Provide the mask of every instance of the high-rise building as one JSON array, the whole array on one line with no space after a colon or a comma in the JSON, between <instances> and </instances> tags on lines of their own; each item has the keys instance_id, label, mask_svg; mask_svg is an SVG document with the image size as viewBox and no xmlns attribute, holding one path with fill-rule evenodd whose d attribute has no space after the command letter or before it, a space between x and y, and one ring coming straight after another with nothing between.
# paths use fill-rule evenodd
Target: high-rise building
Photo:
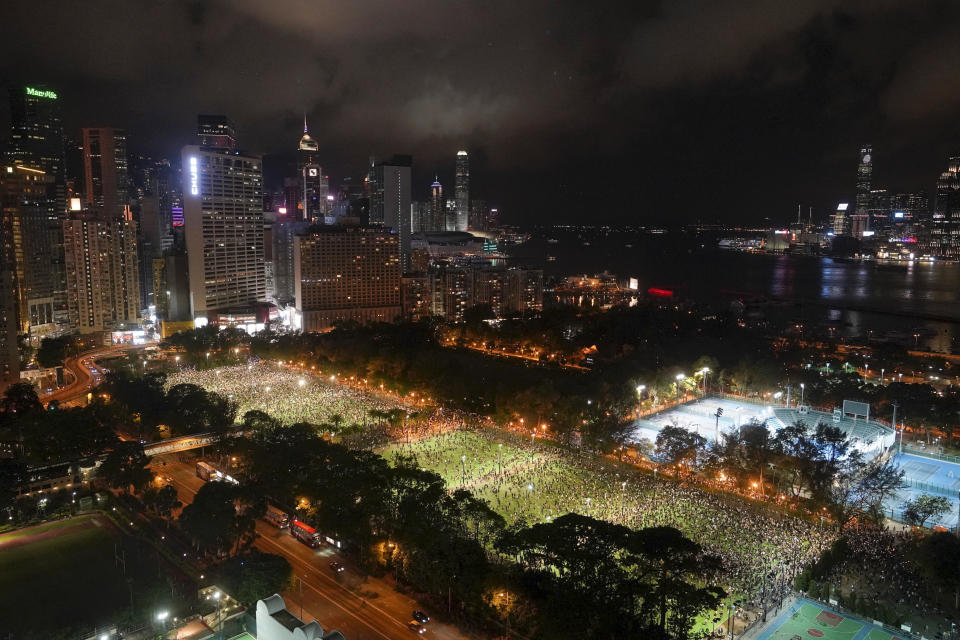
<instances>
[{"instance_id":1,"label":"high-rise building","mask_svg":"<svg viewBox=\"0 0 960 640\"><path fill-rule=\"evenodd\" d=\"M294 262L296 289L296 307L301 317L301 325L304 331L324 331L343 321L370 322L391 322L401 315L400 285L401 281L400 245L398 235L377 227L328 226L313 226L305 235L299 235L294 237Z\"/></svg>"},{"instance_id":2,"label":"high-rise building","mask_svg":"<svg viewBox=\"0 0 960 640\"><path fill-rule=\"evenodd\" d=\"M468 223L470 210L470 198L469 194L470 184L469 161L468 151L461 150L457 152L456 160L455 193L456 208L455 217L453 221L453 228L448 227L447 230L456 231L466 231L468 227Z\"/></svg>"},{"instance_id":3,"label":"high-rise building","mask_svg":"<svg viewBox=\"0 0 960 640\"><path fill-rule=\"evenodd\" d=\"M19 381L19 360L18 337L19 324L18 317L16 264L13 231L13 218L4 211L0 219L0 389L4 389L10 385ZM10 168L4 168L5 173Z\"/></svg>"},{"instance_id":4,"label":"high-rise building","mask_svg":"<svg viewBox=\"0 0 960 640\"><path fill-rule=\"evenodd\" d=\"M45 172L49 190L43 203L48 221L47 236L48 240L41 252L50 255L50 276L53 280L54 318L58 327L65 327L69 321L66 306L66 285L63 254L62 223L68 200L67 180L80 176L79 161L71 173L67 174L65 139L62 128L60 97L51 87L41 85L14 85L9 89L11 128L5 156L12 167L25 167Z\"/></svg>"},{"instance_id":5,"label":"high-rise building","mask_svg":"<svg viewBox=\"0 0 960 640\"><path fill-rule=\"evenodd\" d=\"M231 120L224 115L200 114L198 118L198 144L206 150L232 153L237 150L237 137L235 128Z\"/></svg>"},{"instance_id":6,"label":"high-rise building","mask_svg":"<svg viewBox=\"0 0 960 640\"><path fill-rule=\"evenodd\" d=\"M446 229L445 216L446 208L444 199L442 185L436 177L431 186L429 206L429 224L427 228L421 229L421 231L442 231Z\"/></svg>"},{"instance_id":7,"label":"high-rise building","mask_svg":"<svg viewBox=\"0 0 960 640\"><path fill-rule=\"evenodd\" d=\"M57 184L64 184L64 159L65 153L59 97L55 91L43 85L30 86L18 85L10 88L11 131L6 154L6 162L13 166L24 166L44 171Z\"/></svg>"},{"instance_id":8,"label":"high-rise building","mask_svg":"<svg viewBox=\"0 0 960 640\"><path fill-rule=\"evenodd\" d=\"M849 203L839 203L835 212L832 216L830 226L833 236L839 236L848 235L850 228L849 207Z\"/></svg>"},{"instance_id":9,"label":"high-rise building","mask_svg":"<svg viewBox=\"0 0 960 640\"><path fill-rule=\"evenodd\" d=\"M486 200L471 200L470 207L469 230L474 231L483 231L487 230L487 226L489 211Z\"/></svg>"},{"instance_id":10,"label":"high-rise building","mask_svg":"<svg viewBox=\"0 0 960 640\"><path fill-rule=\"evenodd\" d=\"M182 149L182 166L185 236L189 267L191 314L194 319L205 318L212 312L253 308L253 304L266 299L266 278L264 262L264 240L262 200L262 166L260 157L228 153L208 147L188 146Z\"/></svg>"},{"instance_id":11,"label":"high-rise building","mask_svg":"<svg viewBox=\"0 0 960 640\"><path fill-rule=\"evenodd\" d=\"M305 116L303 134L300 139L298 147L298 162L299 178L301 189L299 195L302 206L302 219L314 222L323 222L326 214L329 209L327 197L329 193L329 186L328 177L323 174L318 158L319 145L308 133L307 121Z\"/></svg>"},{"instance_id":12,"label":"high-rise building","mask_svg":"<svg viewBox=\"0 0 960 640\"><path fill-rule=\"evenodd\" d=\"M870 196L872 180L873 161L871 145L863 145L860 150L860 161L858 166L855 205L851 223L851 233L857 236L857 231L867 230L869 226L868 210L870 205Z\"/></svg>"},{"instance_id":13,"label":"high-rise building","mask_svg":"<svg viewBox=\"0 0 960 640\"><path fill-rule=\"evenodd\" d=\"M413 201L411 204L411 230L412 234L421 233L431 228L431 203L424 201Z\"/></svg>"},{"instance_id":14,"label":"high-rise building","mask_svg":"<svg viewBox=\"0 0 960 640\"><path fill-rule=\"evenodd\" d=\"M65 258L68 276L68 307L73 325L82 333L112 330L137 322L140 314L139 272L137 254L137 228L128 208L121 217L109 220L89 214L74 215L64 223Z\"/></svg>"},{"instance_id":15,"label":"high-rise building","mask_svg":"<svg viewBox=\"0 0 960 640\"><path fill-rule=\"evenodd\" d=\"M55 297L59 283L56 252L59 247L60 237L55 228L59 223L59 216L49 210L49 200L53 179L42 170L21 166L6 166L0 176L0 200L3 216L9 223L13 241L13 254L16 276L15 293L19 332L28 334L35 345L42 337L58 330L54 319Z\"/></svg>"},{"instance_id":16,"label":"high-rise building","mask_svg":"<svg viewBox=\"0 0 960 640\"><path fill-rule=\"evenodd\" d=\"M954 156L949 158L947 169L938 177L936 200L933 214L926 232L928 239L925 243L926 252L935 257L949 259L960 259L960 156Z\"/></svg>"},{"instance_id":17,"label":"high-rise building","mask_svg":"<svg viewBox=\"0 0 960 640\"><path fill-rule=\"evenodd\" d=\"M273 276L274 284L272 297L277 304L284 305L294 303L296 295L296 277L294 263L294 248L296 236L305 232L311 224L307 221L292 219L280 215L271 228L271 253L273 265Z\"/></svg>"},{"instance_id":18,"label":"high-rise building","mask_svg":"<svg viewBox=\"0 0 960 640\"><path fill-rule=\"evenodd\" d=\"M453 260L433 263L425 273L403 277L402 297L405 317L414 321L429 316L439 316L450 322L462 322L468 310L479 305L489 306L493 314L498 317L542 311L543 281L542 270L534 269L497 267L485 262Z\"/></svg>"},{"instance_id":19,"label":"high-rise building","mask_svg":"<svg viewBox=\"0 0 960 640\"><path fill-rule=\"evenodd\" d=\"M122 130L106 127L82 128L83 163L84 169L84 196L86 204L105 219L113 219L121 217L128 204L128 188L129 184L126 136Z\"/></svg>"},{"instance_id":20,"label":"high-rise building","mask_svg":"<svg viewBox=\"0 0 960 640\"><path fill-rule=\"evenodd\" d=\"M369 216L370 224L390 229L398 235L401 266L405 272L409 267L410 239L411 181L412 156L407 155L394 155L391 160L375 163Z\"/></svg>"}]
</instances>

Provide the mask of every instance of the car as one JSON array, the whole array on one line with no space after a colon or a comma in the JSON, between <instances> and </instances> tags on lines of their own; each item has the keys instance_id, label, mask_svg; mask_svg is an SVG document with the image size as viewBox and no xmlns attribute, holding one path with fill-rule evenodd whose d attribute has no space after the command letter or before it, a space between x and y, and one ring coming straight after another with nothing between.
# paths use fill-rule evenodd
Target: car
<instances>
[{"instance_id":1,"label":"car","mask_svg":"<svg viewBox=\"0 0 960 640\"><path fill-rule=\"evenodd\" d=\"M407 624L408 629L418 634L422 634L426 632L426 627L421 623L416 620L410 620Z\"/></svg>"},{"instance_id":2,"label":"car","mask_svg":"<svg viewBox=\"0 0 960 640\"><path fill-rule=\"evenodd\" d=\"M339 573L345 571L345 567L342 563L335 561L331 561L329 565L330 567L335 573Z\"/></svg>"},{"instance_id":3,"label":"car","mask_svg":"<svg viewBox=\"0 0 960 640\"><path fill-rule=\"evenodd\" d=\"M424 624L430 621L430 617L424 612L420 610L414 610L412 613L412 617L417 621Z\"/></svg>"}]
</instances>

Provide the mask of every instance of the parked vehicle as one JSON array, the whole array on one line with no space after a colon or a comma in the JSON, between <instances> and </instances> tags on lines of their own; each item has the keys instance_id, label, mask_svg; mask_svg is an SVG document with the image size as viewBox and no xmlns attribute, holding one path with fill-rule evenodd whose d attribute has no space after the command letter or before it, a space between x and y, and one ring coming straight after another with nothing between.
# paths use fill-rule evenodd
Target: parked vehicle
<instances>
[{"instance_id":1,"label":"parked vehicle","mask_svg":"<svg viewBox=\"0 0 960 640\"><path fill-rule=\"evenodd\" d=\"M290 526L290 518L288 514L277 508L269 504L264 518L267 522L280 529L286 528Z\"/></svg>"},{"instance_id":2,"label":"parked vehicle","mask_svg":"<svg viewBox=\"0 0 960 640\"><path fill-rule=\"evenodd\" d=\"M312 548L318 547L322 544L321 535L312 527L298 520L293 520L290 529L292 535L303 543Z\"/></svg>"}]
</instances>

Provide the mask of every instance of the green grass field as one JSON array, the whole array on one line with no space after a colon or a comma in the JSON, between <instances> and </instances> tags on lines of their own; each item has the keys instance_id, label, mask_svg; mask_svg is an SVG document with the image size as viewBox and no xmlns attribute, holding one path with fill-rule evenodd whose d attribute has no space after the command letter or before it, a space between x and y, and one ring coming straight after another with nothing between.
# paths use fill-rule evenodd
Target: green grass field
<instances>
[{"instance_id":1,"label":"green grass field","mask_svg":"<svg viewBox=\"0 0 960 640\"><path fill-rule=\"evenodd\" d=\"M113 556L116 536L104 526L90 526L73 530L65 530L79 522L90 523L94 519L72 519L0 536L0 594L0 620L4 621L4 632L10 632L13 638L32 638L47 634L58 638L57 632L67 629L91 629L97 622L110 620L117 609L122 607L129 599L126 585L115 568ZM36 533L57 535L5 548L2 543Z\"/></svg>"},{"instance_id":2,"label":"green grass field","mask_svg":"<svg viewBox=\"0 0 960 640\"><path fill-rule=\"evenodd\" d=\"M854 619L831 612L811 602L801 600L798 608L760 636L758 640L809 640L813 639L832 640L901 640L898 636L894 636L884 630Z\"/></svg>"}]
</instances>

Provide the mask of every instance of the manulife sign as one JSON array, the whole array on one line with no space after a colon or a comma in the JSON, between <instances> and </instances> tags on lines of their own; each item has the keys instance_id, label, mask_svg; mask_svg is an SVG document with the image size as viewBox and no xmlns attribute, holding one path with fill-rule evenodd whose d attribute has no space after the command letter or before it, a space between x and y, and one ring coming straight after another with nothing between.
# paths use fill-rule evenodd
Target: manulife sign
<instances>
[{"instance_id":1,"label":"manulife sign","mask_svg":"<svg viewBox=\"0 0 960 640\"><path fill-rule=\"evenodd\" d=\"M27 86L25 89L26 95L43 98L50 99L57 99L57 95L54 91L48 90L37 89L32 87Z\"/></svg>"}]
</instances>

